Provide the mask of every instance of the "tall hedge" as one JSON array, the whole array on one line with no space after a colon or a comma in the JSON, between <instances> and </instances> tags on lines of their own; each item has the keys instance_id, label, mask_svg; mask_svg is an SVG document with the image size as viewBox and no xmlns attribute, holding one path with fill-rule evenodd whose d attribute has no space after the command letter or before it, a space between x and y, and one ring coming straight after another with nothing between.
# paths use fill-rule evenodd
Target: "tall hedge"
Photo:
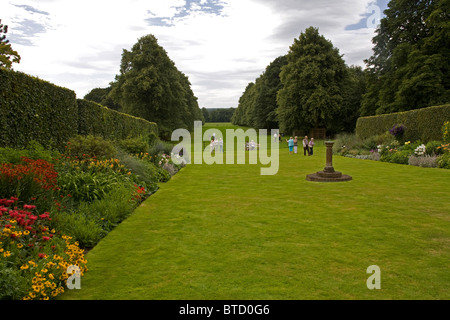
<instances>
[{"instance_id":1,"label":"tall hedge","mask_svg":"<svg viewBox=\"0 0 450 320\"><path fill-rule=\"evenodd\" d=\"M69 89L63 88L37 78L22 73L0 68L0 145L7 147L25 147L31 139L48 146L59 147L71 137L77 134L78 110L75 93Z\"/></svg>"},{"instance_id":2,"label":"tall hedge","mask_svg":"<svg viewBox=\"0 0 450 320\"><path fill-rule=\"evenodd\" d=\"M140 135L148 137L154 136L158 136L158 127L155 123L110 109L94 102L86 100L78 99L77 101L79 114L78 129L78 133L82 135L95 135L104 137L105 139L114 140L125 139L129 137L135 137Z\"/></svg>"},{"instance_id":3,"label":"tall hedge","mask_svg":"<svg viewBox=\"0 0 450 320\"><path fill-rule=\"evenodd\" d=\"M356 127L356 134L363 139L384 133L392 128L395 124L401 124L405 126L406 130L404 135L404 139L412 141L420 140L425 143L432 140L442 140L442 129L444 122L450 120L450 104L437 106L404 112L367 117L363 117L358 119Z\"/></svg>"},{"instance_id":4,"label":"tall hedge","mask_svg":"<svg viewBox=\"0 0 450 320\"><path fill-rule=\"evenodd\" d=\"M158 135L158 128L156 124L151 122L112 110L90 101L76 99L76 94L72 91L20 72L0 68L0 147L11 147L18 148L27 147L29 140L34 140L47 147L52 147L63 150L66 142L78 134L84 135L93 134L112 140L117 140L141 135L153 138Z\"/></svg>"}]
</instances>

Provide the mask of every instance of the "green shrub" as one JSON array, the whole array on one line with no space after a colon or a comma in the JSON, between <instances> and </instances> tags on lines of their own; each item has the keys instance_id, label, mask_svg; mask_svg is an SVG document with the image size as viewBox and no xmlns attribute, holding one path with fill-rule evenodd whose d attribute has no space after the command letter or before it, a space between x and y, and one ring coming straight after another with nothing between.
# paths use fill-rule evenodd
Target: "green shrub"
<instances>
[{"instance_id":1,"label":"green shrub","mask_svg":"<svg viewBox=\"0 0 450 320\"><path fill-rule=\"evenodd\" d=\"M149 146L148 139L147 139L142 136L138 136L140 137L130 138L126 139L119 142L119 146L124 150L131 154L135 154L146 153L149 151Z\"/></svg>"},{"instance_id":2,"label":"green shrub","mask_svg":"<svg viewBox=\"0 0 450 320\"><path fill-rule=\"evenodd\" d=\"M443 155L437 160L438 166L440 168L450 169L450 153L446 153Z\"/></svg>"},{"instance_id":3,"label":"green shrub","mask_svg":"<svg viewBox=\"0 0 450 320\"><path fill-rule=\"evenodd\" d=\"M26 280L22 275L21 271L17 268L7 266L7 264L0 261L0 300L19 300L26 295L28 288L29 290Z\"/></svg>"},{"instance_id":4,"label":"green shrub","mask_svg":"<svg viewBox=\"0 0 450 320\"><path fill-rule=\"evenodd\" d=\"M110 159L116 156L117 151L111 141L106 140L99 136L91 136L93 135L83 136L79 135L69 140L67 146L65 154L68 156L81 159L87 157L101 159Z\"/></svg>"},{"instance_id":5,"label":"green shrub","mask_svg":"<svg viewBox=\"0 0 450 320\"><path fill-rule=\"evenodd\" d=\"M121 179L116 175L98 172L96 173L91 173L80 171L76 171L72 172L68 172L63 175L60 175L58 179L58 184L63 194L70 194L76 202L91 202L95 200L102 199L106 196L106 194L122 183Z\"/></svg>"},{"instance_id":6,"label":"green shrub","mask_svg":"<svg viewBox=\"0 0 450 320\"><path fill-rule=\"evenodd\" d=\"M174 145L170 143L159 140L155 144L151 146L148 153L153 157L158 156L162 154L170 155L171 154L174 147Z\"/></svg>"},{"instance_id":7,"label":"green shrub","mask_svg":"<svg viewBox=\"0 0 450 320\"><path fill-rule=\"evenodd\" d=\"M442 146L442 142L438 141L431 141L426 144L426 154L431 156L434 155L442 155L444 151L441 147Z\"/></svg>"},{"instance_id":8,"label":"green shrub","mask_svg":"<svg viewBox=\"0 0 450 320\"><path fill-rule=\"evenodd\" d=\"M385 162L401 164L408 164L409 162L409 158L411 154L411 152L407 150L403 150L394 152L389 152L386 154L382 155L380 161Z\"/></svg>"},{"instance_id":9,"label":"green shrub","mask_svg":"<svg viewBox=\"0 0 450 320\"><path fill-rule=\"evenodd\" d=\"M55 218L54 219L56 224L61 232L68 234L75 238L75 240L79 242L80 246L84 248L92 248L106 235L101 226L93 219L89 217L89 205L83 202L74 212L63 211L54 214Z\"/></svg>"},{"instance_id":10,"label":"green shrub","mask_svg":"<svg viewBox=\"0 0 450 320\"><path fill-rule=\"evenodd\" d=\"M58 152L54 151L45 150L43 146L33 140L34 141L30 141L26 149L20 149L5 147L7 148L0 148L0 163L10 163L15 164L22 163L22 158L24 157L29 158L35 160L41 159L53 163L55 158L59 157L60 155Z\"/></svg>"},{"instance_id":11,"label":"green shrub","mask_svg":"<svg viewBox=\"0 0 450 320\"><path fill-rule=\"evenodd\" d=\"M442 137L442 131L441 129L445 121L450 120L450 104L438 106L397 113L381 115L369 117L363 117L358 119L356 127L356 134L363 139L382 134L391 129L397 124L402 124L407 128L403 137L404 141L409 141L421 140L425 142L433 140L440 140Z\"/></svg>"}]
</instances>

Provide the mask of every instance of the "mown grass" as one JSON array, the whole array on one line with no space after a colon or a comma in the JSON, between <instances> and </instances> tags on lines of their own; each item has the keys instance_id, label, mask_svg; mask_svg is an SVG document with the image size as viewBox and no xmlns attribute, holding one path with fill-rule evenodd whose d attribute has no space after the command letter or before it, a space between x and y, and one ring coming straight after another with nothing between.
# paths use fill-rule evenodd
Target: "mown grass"
<instances>
[{"instance_id":1,"label":"mown grass","mask_svg":"<svg viewBox=\"0 0 450 320\"><path fill-rule=\"evenodd\" d=\"M198 299L202 300L267 299L450 299L450 275L448 268L450 251L450 170L431 169L337 157L333 158L335 168L353 177L353 181L342 183L317 183L305 181L306 175L324 168L325 149L319 141L314 156L290 155L282 143L280 155L280 170L276 176L260 176L260 165L189 165L174 177L95 247L87 256L89 270L82 280L82 289L64 294L62 299L153 299L157 300ZM381 290L368 290L366 268L377 264L381 270Z\"/></svg>"}]
</instances>

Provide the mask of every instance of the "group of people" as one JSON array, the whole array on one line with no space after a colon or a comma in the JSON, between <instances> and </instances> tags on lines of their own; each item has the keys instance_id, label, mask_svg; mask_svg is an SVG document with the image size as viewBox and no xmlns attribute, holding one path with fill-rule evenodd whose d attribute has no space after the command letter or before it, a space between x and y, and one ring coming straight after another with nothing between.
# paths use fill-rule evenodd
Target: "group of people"
<instances>
[{"instance_id":1,"label":"group of people","mask_svg":"<svg viewBox=\"0 0 450 320\"><path fill-rule=\"evenodd\" d=\"M218 152L223 152L223 143L224 143L222 138L217 139L216 141L215 136L214 134L211 140L210 147L210 152L212 153L213 151Z\"/></svg>"},{"instance_id":2,"label":"group of people","mask_svg":"<svg viewBox=\"0 0 450 320\"><path fill-rule=\"evenodd\" d=\"M314 138L308 139L308 135L307 137L306 135L302 142L304 151L304 155L312 156L313 154L314 144L315 146ZM290 139L285 141L288 143L289 149L289 153L292 154L292 153L297 154L298 152L298 138L296 135L295 138L291 137L290 138Z\"/></svg>"},{"instance_id":3,"label":"group of people","mask_svg":"<svg viewBox=\"0 0 450 320\"><path fill-rule=\"evenodd\" d=\"M245 150L248 151L256 150L258 149L260 145L258 144L253 140L249 141L251 142L246 142L245 145Z\"/></svg>"}]
</instances>

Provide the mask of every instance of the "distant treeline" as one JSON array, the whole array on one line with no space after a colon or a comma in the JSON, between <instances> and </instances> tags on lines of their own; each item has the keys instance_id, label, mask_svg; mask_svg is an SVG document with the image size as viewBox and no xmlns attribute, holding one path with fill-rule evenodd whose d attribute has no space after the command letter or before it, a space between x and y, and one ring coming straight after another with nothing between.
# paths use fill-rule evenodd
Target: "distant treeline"
<instances>
[{"instance_id":1,"label":"distant treeline","mask_svg":"<svg viewBox=\"0 0 450 320\"><path fill-rule=\"evenodd\" d=\"M202 108L202 111L205 122L231 122L232 117L236 109L234 108L212 108L208 109L206 108Z\"/></svg>"}]
</instances>

